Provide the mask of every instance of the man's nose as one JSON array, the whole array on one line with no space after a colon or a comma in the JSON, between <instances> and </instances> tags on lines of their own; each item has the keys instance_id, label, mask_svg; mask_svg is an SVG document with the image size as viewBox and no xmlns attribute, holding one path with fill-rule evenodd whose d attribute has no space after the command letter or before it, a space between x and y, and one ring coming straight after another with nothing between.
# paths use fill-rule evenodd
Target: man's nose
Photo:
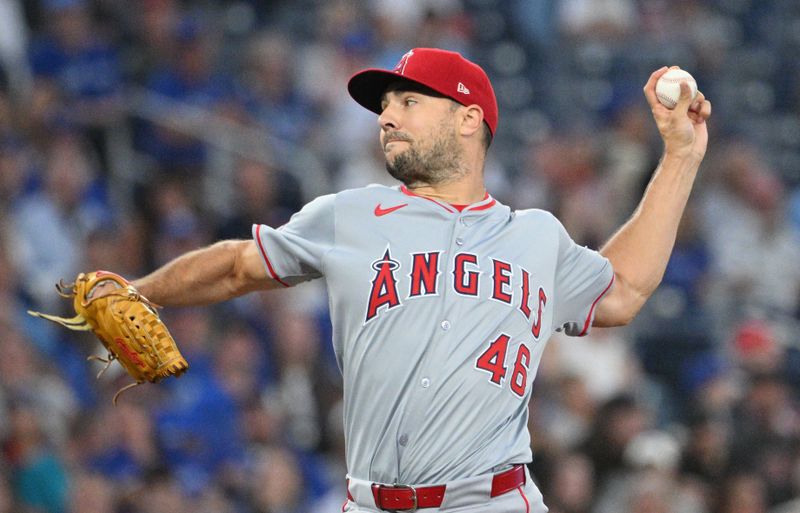
<instances>
[{"instance_id":1,"label":"man's nose","mask_svg":"<svg viewBox=\"0 0 800 513\"><path fill-rule=\"evenodd\" d=\"M380 127L384 130L395 129L399 128L399 123L397 113L397 109L390 104L386 106L378 117L378 123Z\"/></svg>"}]
</instances>

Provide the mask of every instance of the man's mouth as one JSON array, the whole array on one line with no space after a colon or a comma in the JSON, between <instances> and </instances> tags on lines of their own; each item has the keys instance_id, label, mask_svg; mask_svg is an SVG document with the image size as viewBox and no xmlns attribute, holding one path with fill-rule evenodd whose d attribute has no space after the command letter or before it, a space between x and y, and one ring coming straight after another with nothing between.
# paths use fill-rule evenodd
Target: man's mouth
<instances>
[{"instance_id":1,"label":"man's mouth","mask_svg":"<svg viewBox=\"0 0 800 513\"><path fill-rule=\"evenodd\" d=\"M384 148L393 142L410 142L408 138L397 136L387 136L384 140Z\"/></svg>"}]
</instances>

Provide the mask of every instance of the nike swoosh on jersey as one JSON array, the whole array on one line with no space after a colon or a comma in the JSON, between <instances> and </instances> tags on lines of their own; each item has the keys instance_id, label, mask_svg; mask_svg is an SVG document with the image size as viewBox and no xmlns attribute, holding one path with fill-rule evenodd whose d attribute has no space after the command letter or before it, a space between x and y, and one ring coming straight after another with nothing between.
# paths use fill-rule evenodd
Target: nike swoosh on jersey
<instances>
[{"instance_id":1,"label":"nike swoosh on jersey","mask_svg":"<svg viewBox=\"0 0 800 513\"><path fill-rule=\"evenodd\" d=\"M385 215L391 213L408 205L409 204L402 204L387 208L383 209L379 203L375 208L374 213L376 217L384 216Z\"/></svg>"}]
</instances>

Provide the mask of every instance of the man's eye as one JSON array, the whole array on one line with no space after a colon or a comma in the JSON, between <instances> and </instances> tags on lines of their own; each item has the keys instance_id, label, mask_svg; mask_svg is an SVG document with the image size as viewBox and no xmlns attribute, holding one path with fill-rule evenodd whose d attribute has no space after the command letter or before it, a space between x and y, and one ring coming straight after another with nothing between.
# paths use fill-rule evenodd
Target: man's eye
<instances>
[{"instance_id":1,"label":"man's eye","mask_svg":"<svg viewBox=\"0 0 800 513\"><path fill-rule=\"evenodd\" d=\"M418 102L414 99L412 98L408 98L406 99L405 100L405 104L408 105L412 105L417 103Z\"/></svg>"}]
</instances>

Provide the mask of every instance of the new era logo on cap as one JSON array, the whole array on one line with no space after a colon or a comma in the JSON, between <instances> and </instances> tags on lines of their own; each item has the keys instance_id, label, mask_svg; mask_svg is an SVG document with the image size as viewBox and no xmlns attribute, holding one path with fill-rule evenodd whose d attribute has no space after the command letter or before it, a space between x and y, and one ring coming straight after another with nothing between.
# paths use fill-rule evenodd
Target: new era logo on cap
<instances>
[{"instance_id":1,"label":"new era logo on cap","mask_svg":"<svg viewBox=\"0 0 800 513\"><path fill-rule=\"evenodd\" d=\"M484 119L493 135L498 124L498 111L496 99L490 80L482 68L455 52L431 48L414 48L402 56L396 66L391 70L373 68L364 70L355 74L348 83L348 90L353 99L372 112L381 114L381 99L387 87L398 80L407 80L427 87L466 106L477 105L483 110Z\"/></svg>"}]
</instances>

